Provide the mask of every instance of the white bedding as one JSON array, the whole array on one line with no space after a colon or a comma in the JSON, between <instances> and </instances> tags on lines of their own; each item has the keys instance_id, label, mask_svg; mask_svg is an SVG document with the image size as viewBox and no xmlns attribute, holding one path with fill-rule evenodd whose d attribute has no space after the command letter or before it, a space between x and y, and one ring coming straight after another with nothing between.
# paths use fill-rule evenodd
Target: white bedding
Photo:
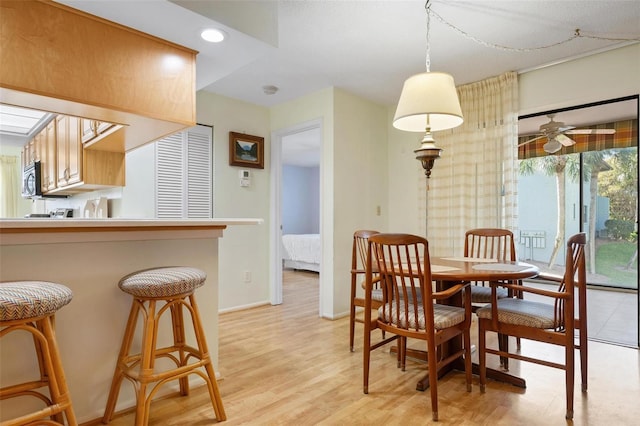
<instances>
[{"instance_id":1,"label":"white bedding","mask_svg":"<svg viewBox=\"0 0 640 426\"><path fill-rule=\"evenodd\" d=\"M306 269L314 271L319 271L320 259L320 234L287 234L282 236L283 249L283 258L286 267L291 267L297 269Z\"/></svg>"}]
</instances>

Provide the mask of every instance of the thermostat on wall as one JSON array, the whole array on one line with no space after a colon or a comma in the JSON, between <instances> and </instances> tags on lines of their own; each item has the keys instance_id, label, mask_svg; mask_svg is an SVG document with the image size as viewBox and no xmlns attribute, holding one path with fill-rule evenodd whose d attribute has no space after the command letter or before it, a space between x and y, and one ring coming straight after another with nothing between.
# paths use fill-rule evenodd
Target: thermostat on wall
<instances>
[{"instance_id":1,"label":"thermostat on wall","mask_svg":"<svg viewBox=\"0 0 640 426\"><path fill-rule=\"evenodd\" d=\"M248 170L239 170L240 186L242 187L246 187L250 186L250 171Z\"/></svg>"}]
</instances>

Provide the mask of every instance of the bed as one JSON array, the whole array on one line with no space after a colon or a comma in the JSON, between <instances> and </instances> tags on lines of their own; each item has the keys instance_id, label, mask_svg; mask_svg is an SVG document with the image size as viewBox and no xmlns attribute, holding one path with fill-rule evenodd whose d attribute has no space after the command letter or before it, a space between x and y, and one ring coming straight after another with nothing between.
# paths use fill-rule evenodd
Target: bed
<instances>
[{"instance_id":1,"label":"bed","mask_svg":"<svg viewBox=\"0 0 640 426\"><path fill-rule=\"evenodd\" d=\"M283 266L287 268L320 272L320 260L321 256L320 249L320 234L286 234L282 236L283 250Z\"/></svg>"}]
</instances>

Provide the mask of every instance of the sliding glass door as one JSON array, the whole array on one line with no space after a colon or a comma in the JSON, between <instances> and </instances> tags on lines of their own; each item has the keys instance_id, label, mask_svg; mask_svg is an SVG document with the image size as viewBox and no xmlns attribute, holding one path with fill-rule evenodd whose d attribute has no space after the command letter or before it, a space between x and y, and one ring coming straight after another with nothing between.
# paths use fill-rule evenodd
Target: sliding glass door
<instances>
[{"instance_id":1,"label":"sliding glass door","mask_svg":"<svg viewBox=\"0 0 640 426\"><path fill-rule=\"evenodd\" d=\"M537 118L537 123L560 123L555 130L556 134L522 135L519 141L520 174L518 188L519 218L519 258L537 264L544 271L560 274L564 271L565 244L568 237L578 232L586 232L588 237L587 257L589 322L589 335L591 339L638 347L639 340L638 327L638 240L637 236L638 208L638 122L637 117L638 101L636 97L621 102L633 111L633 117L625 116L589 124L577 121L581 118L606 116L605 108L622 107L615 103L591 106L568 111L557 111ZM523 123L522 129L535 129L538 124Z\"/></svg>"}]
</instances>

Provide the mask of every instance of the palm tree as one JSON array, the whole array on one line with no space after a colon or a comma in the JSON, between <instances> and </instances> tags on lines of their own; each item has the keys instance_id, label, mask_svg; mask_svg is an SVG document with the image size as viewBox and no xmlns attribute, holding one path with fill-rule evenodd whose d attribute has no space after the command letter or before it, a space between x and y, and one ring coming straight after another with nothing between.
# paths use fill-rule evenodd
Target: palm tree
<instances>
[{"instance_id":1,"label":"palm tree","mask_svg":"<svg viewBox=\"0 0 640 426\"><path fill-rule=\"evenodd\" d=\"M549 268L554 265L560 248L563 247L565 232L565 220L566 216L565 201L565 186L566 180L565 169L569 171L569 175L573 180L577 180L578 172L579 168L575 156L559 155L550 155L548 156L531 158L521 161L519 165L520 174L525 175L533 175L536 171L540 171L549 176L555 176L556 180L556 200L558 212L553 250L548 263Z\"/></svg>"},{"instance_id":2,"label":"palm tree","mask_svg":"<svg viewBox=\"0 0 640 426\"><path fill-rule=\"evenodd\" d=\"M589 237L587 241L587 252L589 256L589 260L588 264L590 273L596 274L596 264L595 259L596 213L598 189L598 174L604 171L611 170L611 168L604 160L604 154L600 151L590 151L583 154L583 179L589 182L589 186L590 200L588 216L588 233Z\"/></svg>"},{"instance_id":3,"label":"palm tree","mask_svg":"<svg viewBox=\"0 0 640 426\"><path fill-rule=\"evenodd\" d=\"M551 155L543 157L537 157L521 161L519 166L520 174L525 175L531 175L538 171L542 171L546 176L556 176L556 187L558 214L553 250L548 263L549 268L554 265L559 251L563 246L565 233L565 193L566 175L573 182L578 181L580 167L578 155ZM595 250L596 200L598 192L598 173L611 169L605 161L602 152L596 151L583 153L583 181L589 181L589 195L590 199L588 216L588 240L587 251L589 255L589 265L591 273L595 273Z\"/></svg>"}]
</instances>

